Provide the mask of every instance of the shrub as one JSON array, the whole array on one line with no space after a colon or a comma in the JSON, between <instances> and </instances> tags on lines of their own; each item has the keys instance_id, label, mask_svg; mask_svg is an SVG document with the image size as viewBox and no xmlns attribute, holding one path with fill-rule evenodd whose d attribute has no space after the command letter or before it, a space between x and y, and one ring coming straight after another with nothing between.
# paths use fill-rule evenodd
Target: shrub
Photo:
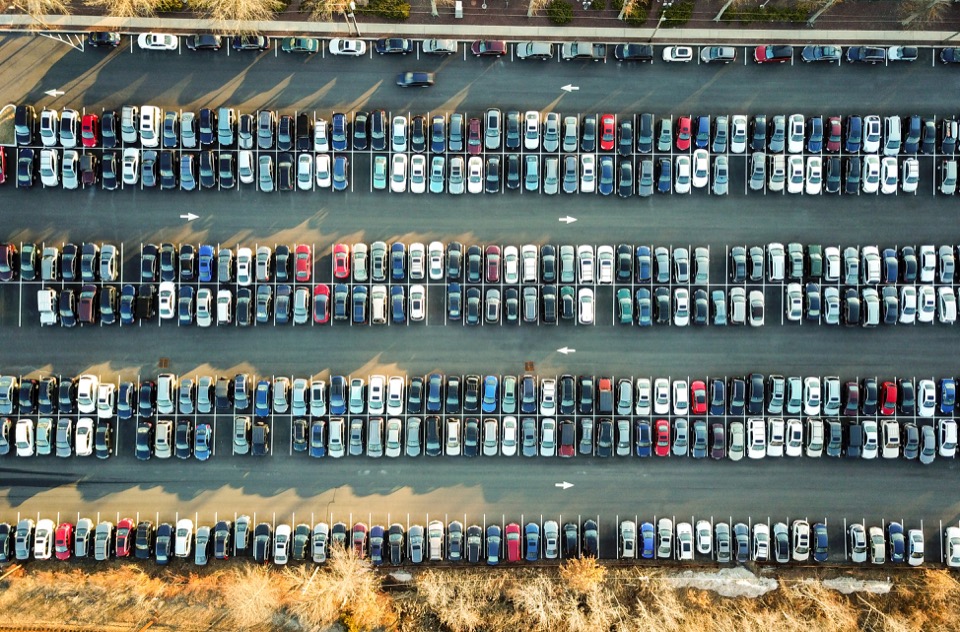
<instances>
[{"instance_id":1,"label":"shrub","mask_svg":"<svg viewBox=\"0 0 960 632\"><path fill-rule=\"evenodd\" d=\"M158 0L153 8L156 13L183 12L186 8L186 3L181 0Z\"/></svg>"},{"instance_id":2,"label":"shrub","mask_svg":"<svg viewBox=\"0 0 960 632\"><path fill-rule=\"evenodd\" d=\"M601 11L607 8L606 5L606 0L591 0L591 5L590 3L589 9L596 11Z\"/></svg>"},{"instance_id":3,"label":"shrub","mask_svg":"<svg viewBox=\"0 0 960 632\"><path fill-rule=\"evenodd\" d=\"M369 4L365 7L357 7L357 13L375 15L389 20L400 21L405 21L409 19L410 15L410 3L404 0L370 0Z\"/></svg>"},{"instance_id":4,"label":"shrub","mask_svg":"<svg viewBox=\"0 0 960 632\"><path fill-rule=\"evenodd\" d=\"M612 8L619 13L623 8L625 1L630 3L627 14L625 15L624 20L629 26L643 26L646 22L648 18L648 12L649 0L612 0Z\"/></svg>"},{"instance_id":5,"label":"shrub","mask_svg":"<svg viewBox=\"0 0 960 632\"><path fill-rule=\"evenodd\" d=\"M573 8L570 2L563 0L552 0L547 6L547 17L554 23L560 25L566 24L572 21L573 17Z\"/></svg>"},{"instance_id":6,"label":"shrub","mask_svg":"<svg viewBox=\"0 0 960 632\"><path fill-rule=\"evenodd\" d=\"M694 3L689 0L685 0L680 2L675 2L669 7L663 10L665 17L662 26L667 28L672 27L684 26L691 18L693 13Z\"/></svg>"}]
</instances>

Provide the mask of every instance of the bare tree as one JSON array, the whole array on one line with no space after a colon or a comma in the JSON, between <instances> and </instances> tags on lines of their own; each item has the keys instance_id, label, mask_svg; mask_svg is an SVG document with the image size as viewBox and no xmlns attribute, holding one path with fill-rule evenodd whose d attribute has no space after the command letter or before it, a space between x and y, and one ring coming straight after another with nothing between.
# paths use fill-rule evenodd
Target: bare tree
<instances>
[{"instance_id":1,"label":"bare tree","mask_svg":"<svg viewBox=\"0 0 960 632\"><path fill-rule=\"evenodd\" d=\"M586 594L598 589L603 583L606 576L606 568L599 565L595 557L584 557L582 558L570 558L560 567L559 572L567 587L577 593Z\"/></svg>"},{"instance_id":2,"label":"bare tree","mask_svg":"<svg viewBox=\"0 0 960 632\"><path fill-rule=\"evenodd\" d=\"M320 21L330 21L335 14L345 13L349 7L350 0L315 0L311 3L312 7L310 17L315 20Z\"/></svg>"},{"instance_id":3,"label":"bare tree","mask_svg":"<svg viewBox=\"0 0 960 632\"><path fill-rule=\"evenodd\" d=\"M85 4L89 6L104 9L108 15L115 17L148 17L154 15L158 0L85 0Z\"/></svg>"},{"instance_id":4,"label":"bare tree","mask_svg":"<svg viewBox=\"0 0 960 632\"><path fill-rule=\"evenodd\" d=\"M431 0L431 15L434 17L439 17L438 7L444 6L445 7L450 7L455 6L455 0Z\"/></svg>"},{"instance_id":5,"label":"bare tree","mask_svg":"<svg viewBox=\"0 0 960 632\"><path fill-rule=\"evenodd\" d=\"M637 8L641 7L645 4L645 0L624 0L621 10L618 16L618 20L623 20L631 16Z\"/></svg>"},{"instance_id":6,"label":"bare tree","mask_svg":"<svg viewBox=\"0 0 960 632\"><path fill-rule=\"evenodd\" d=\"M207 17L220 24L233 20L255 22L268 21L274 17L275 12L283 8L283 4L276 0L191 0L192 5L204 13Z\"/></svg>"},{"instance_id":7,"label":"bare tree","mask_svg":"<svg viewBox=\"0 0 960 632\"><path fill-rule=\"evenodd\" d=\"M904 26L920 27L924 25L942 21L944 12L952 5L953 0L914 0L903 4L903 13L907 16L900 22Z\"/></svg>"},{"instance_id":8,"label":"bare tree","mask_svg":"<svg viewBox=\"0 0 960 632\"><path fill-rule=\"evenodd\" d=\"M820 16L832 7L842 2L844 0L826 0L822 5L806 22L807 26L812 27Z\"/></svg>"},{"instance_id":9,"label":"bare tree","mask_svg":"<svg viewBox=\"0 0 960 632\"><path fill-rule=\"evenodd\" d=\"M739 6L745 3L748 0L727 0L721 8L718 13L713 19L713 21L718 22L720 21L724 13L730 8L735 6Z\"/></svg>"},{"instance_id":10,"label":"bare tree","mask_svg":"<svg viewBox=\"0 0 960 632\"><path fill-rule=\"evenodd\" d=\"M549 4L549 0L529 0L527 17L531 18L538 14L540 10L541 10Z\"/></svg>"},{"instance_id":11,"label":"bare tree","mask_svg":"<svg viewBox=\"0 0 960 632\"><path fill-rule=\"evenodd\" d=\"M70 12L66 0L12 0L11 6L35 19L38 23L43 24L45 16L52 14L69 14Z\"/></svg>"}]
</instances>

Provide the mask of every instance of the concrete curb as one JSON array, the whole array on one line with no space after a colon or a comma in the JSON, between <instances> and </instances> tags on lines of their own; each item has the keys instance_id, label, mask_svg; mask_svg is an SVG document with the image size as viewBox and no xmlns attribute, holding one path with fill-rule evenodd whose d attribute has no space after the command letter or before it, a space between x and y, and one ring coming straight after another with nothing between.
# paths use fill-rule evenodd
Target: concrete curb
<instances>
[{"instance_id":1,"label":"concrete curb","mask_svg":"<svg viewBox=\"0 0 960 632\"><path fill-rule=\"evenodd\" d=\"M415 38L448 37L459 39L478 39L482 38L515 40L542 39L557 41L588 40L609 42L620 41L648 41L691 44L725 42L743 44L775 42L803 45L813 43L881 43L885 44L960 45L960 31L870 31L850 30L694 28L683 29L619 28L595 27L486 26L447 24L402 24L361 22L363 38L397 35ZM9 31L39 32L71 32L95 30L119 30L125 32L161 31L184 32L230 32L242 29L267 35L305 34L348 37L352 34L345 23L315 22L306 21L220 22L206 19L156 18L116 18L96 16L46 16L44 28L38 30L36 21L26 15L0 15L0 28Z\"/></svg>"}]
</instances>

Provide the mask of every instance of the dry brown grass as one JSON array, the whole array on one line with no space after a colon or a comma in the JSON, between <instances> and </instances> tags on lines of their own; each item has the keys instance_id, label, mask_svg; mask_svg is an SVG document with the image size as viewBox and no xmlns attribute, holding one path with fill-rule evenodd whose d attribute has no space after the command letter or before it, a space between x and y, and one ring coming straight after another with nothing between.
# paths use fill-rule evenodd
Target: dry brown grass
<instances>
[{"instance_id":1,"label":"dry brown grass","mask_svg":"<svg viewBox=\"0 0 960 632\"><path fill-rule=\"evenodd\" d=\"M667 572L648 568L609 568L592 561L569 561L559 568L481 568L427 569L416 574L416 584L384 592L380 574L348 550L332 557L326 566L296 565L282 569L235 560L179 574L174 570L119 562L62 569L53 564L32 565L0 582L0 625L74 625L105 632L138 628L154 620L152 630L191 632L195 630L327 630L338 621L351 631L446 630L453 632L578 632L588 630L683 632L779 632L789 630L907 632L948 632L960 630L960 619L955 615L960 598L960 584L952 574L937 569L894 576L894 589L886 595L865 594L844 595L829 589L807 571L783 571L778 588L759 598L724 598L705 590L678 587ZM877 579L876 573L863 572L863 577Z\"/></svg>"},{"instance_id":2,"label":"dry brown grass","mask_svg":"<svg viewBox=\"0 0 960 632\"><path fill-rule=\"evenodd\" d=\"M40 26L44 24L44 16L55 14L70 14L69 5L68 0L11 0L10 6L16 10L26 14L35 19Z\"/></svg>"},{"instance_id":3,"label":"dry brown grass","mask_svg":"<svg viewBox=\"0 0 960 632\"><path fill-rule=\"evenodd\" d=\"M339 16L347 11L351 0L311 0L309 4L310 18L317 21L330 21L334 15Z\"/></svg>"},{"instance_id":4,"label":"dry brown grass","mask_svg":"<svg viewBox=\"0 0 960 632\"><path fill-rule=\"evenodd\" d=\"M154 15L159 0L85 0L85 4L90 7L99 8L105 11L109 16L116 17L149 17Z\"/></svg>"},{"instance_id":5,"label":"dry brown grass","mask_svg":"<svg viewBox=\"0 0 960 632\"><path fill-rule=\"evenodd\" d=\"M191 0L191 5L203 13L207 17L224 27L226 22L237 20L242 21L268 21L275 17L275 13L285 6L277 0ZM231 28L229 32L237 32L236 28Z\"/></svg>"}]
</instances>

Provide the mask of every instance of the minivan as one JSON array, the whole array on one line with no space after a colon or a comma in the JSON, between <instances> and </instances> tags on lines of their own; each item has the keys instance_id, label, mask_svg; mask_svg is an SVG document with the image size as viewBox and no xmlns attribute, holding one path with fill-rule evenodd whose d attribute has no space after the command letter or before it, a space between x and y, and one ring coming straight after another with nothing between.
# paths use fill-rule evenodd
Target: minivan
<instances>
[{"instance_id":1,"label":"minivan","mask_svg":"<svg viewBox=\"0 0 960 632\"><path fill-rule=\"evenodd\" d=\"M957 160L950 159L942 161L940 167L940 193L946 195L952 195L956 192L957 180Z\"/></svg>"},{"instance_id":2,"label":"minivan","mask_svg":"<svg viewBox=\"0 0 960 632\"><path fill-rule=\"evenodd\" d=\"M885 140L883 155L888 156L897 156L900 151L902 139L902 122L899 116L889 116L885 118L884 134Z\"/></svg>"},{"instance_id":3,"label":"minivan","mask_svg":"<svg viewBox=\"0 0 960 632\"><path fill-rule=\"evenodd\" d=\"M157 412L161 414L170 414L174 412L174 399L173 390L177 380L176 376L172 374L159 374L157 381Z\"/></svg>"}]
</instances>

